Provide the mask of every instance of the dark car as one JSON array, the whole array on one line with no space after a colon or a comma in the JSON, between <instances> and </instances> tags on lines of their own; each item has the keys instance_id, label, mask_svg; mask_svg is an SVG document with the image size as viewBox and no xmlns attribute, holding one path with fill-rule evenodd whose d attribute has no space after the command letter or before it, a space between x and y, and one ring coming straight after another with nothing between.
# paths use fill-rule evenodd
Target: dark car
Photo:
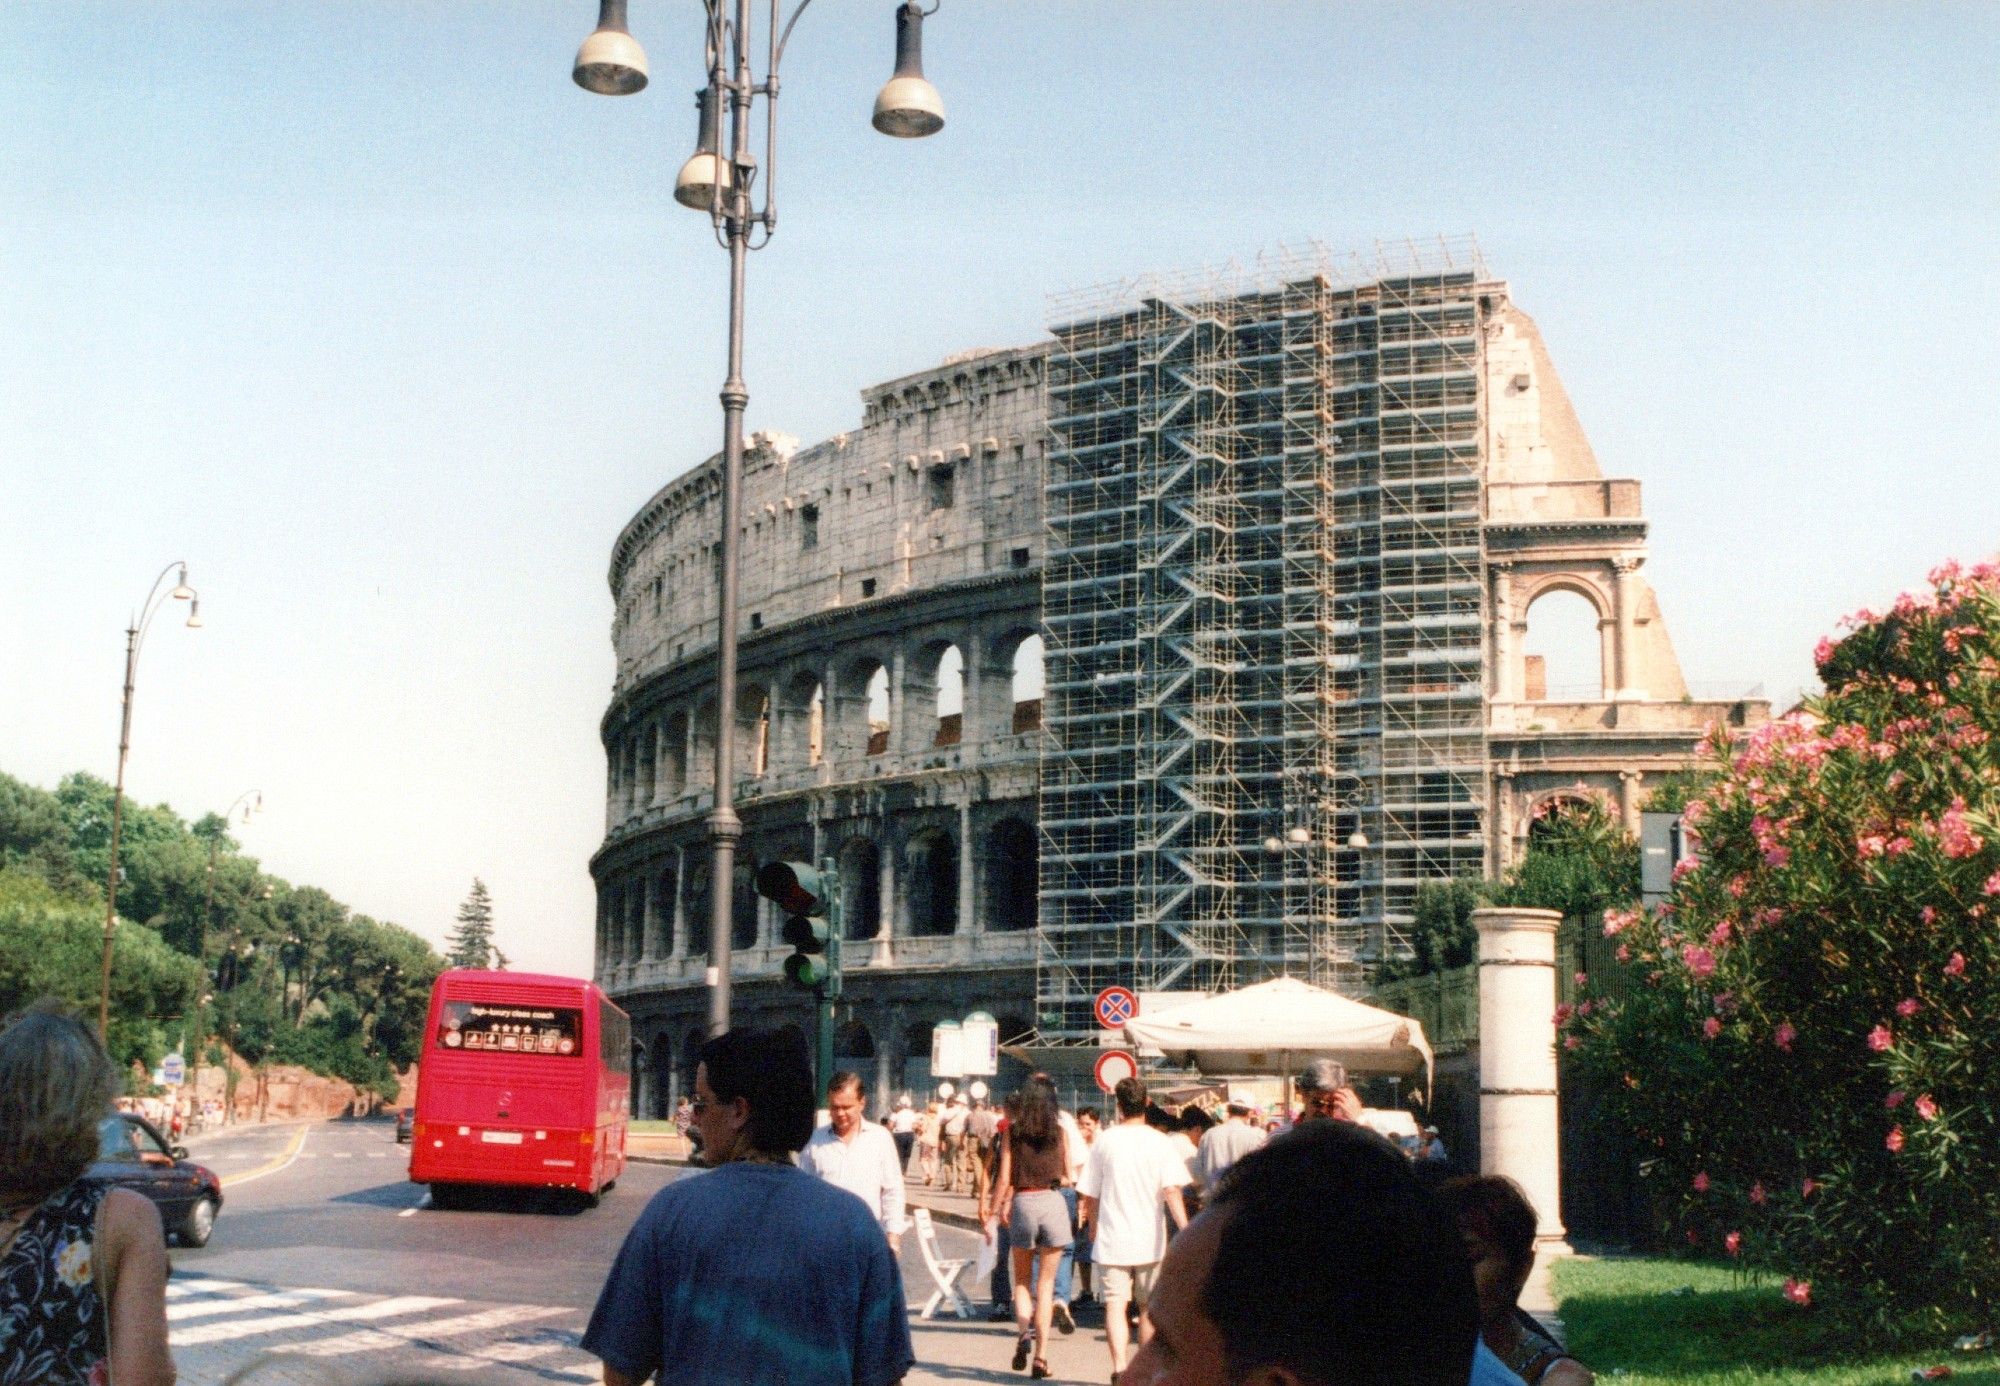
<instances>
[{"instance_id":1,"label":"dark car","mask_svg":"<svg viewBox=\"0 0 2000 1386\"><path fill-rule=\"evenodd\" d=\"M408 1143L412 1137L413 1109L409 1107L401 1107L395 1111L395 1120L394 1137L397 1143Z\"/></svg>"},{"instance_id":2,"label":"dark car","mask_svg":"<svg viewBox=\"0 0 2000 1386\"><path fill-rule=\"evenodd\" d=\"M129 1187L155 1202L168 1235L177 1235L183 1246L200 1247L207 1243L223 1200L220 1181L212 1171L188 1159L185 1147L169 1145L152 1124L136 1114L120 1113L108 1116L99 1123L99 1154L88 1175L114 1187Z\"/></svg>"}]
</instances>

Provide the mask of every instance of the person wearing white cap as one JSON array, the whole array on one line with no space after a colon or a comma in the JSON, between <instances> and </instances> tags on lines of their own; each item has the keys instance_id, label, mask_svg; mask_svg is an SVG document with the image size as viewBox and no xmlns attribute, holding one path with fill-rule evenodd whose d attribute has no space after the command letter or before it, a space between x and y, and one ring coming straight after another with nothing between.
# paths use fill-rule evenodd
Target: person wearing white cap
<instances>
[{"instance_id":1,"label":"person wearing white cap","mask_svg":"<svg viewBox=\"0 0 2000 1386\"><path fill-rule=\"evenodd\" d=\"M915 1144L919 1119L909 1095L905 1094L898 1097L893 1111L885 1122L892 1136L901 1166L907 1171Z\"/></svg>"}]
</instances>

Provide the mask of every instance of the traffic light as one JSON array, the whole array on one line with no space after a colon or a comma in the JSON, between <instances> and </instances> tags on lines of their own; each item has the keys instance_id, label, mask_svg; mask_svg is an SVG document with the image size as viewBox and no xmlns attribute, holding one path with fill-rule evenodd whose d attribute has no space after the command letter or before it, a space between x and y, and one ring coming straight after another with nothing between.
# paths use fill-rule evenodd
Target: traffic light
<instances>
[{"instance_id":1,"label":"traffic light","mask_svg":"<svg viewBox=\"0 0 2000 1386\"><path fill-rule=\"evenodd\" d=\"M805 990L838 990L837 927L830 917L832 908L818 868L799 862L773 862L760 867L754 881L759 894L772 901L787 915L781 935L794 952L784 961L784 974L791 984Z\"/></svg>"}]
</instances>

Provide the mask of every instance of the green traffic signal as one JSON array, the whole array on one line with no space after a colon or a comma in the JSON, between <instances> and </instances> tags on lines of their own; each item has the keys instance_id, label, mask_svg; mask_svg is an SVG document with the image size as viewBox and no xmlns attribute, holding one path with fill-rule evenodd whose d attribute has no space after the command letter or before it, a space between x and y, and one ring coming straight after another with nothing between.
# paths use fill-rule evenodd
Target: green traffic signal
<instances>
[{"instance_id":1,"label":"green traffic signal","mask_svg":"<svg viewBox=\"0 0 2000 1386\"><path fill-rule=\"evenodd\" d=\"M836 977L837 963L829 953L834 927L828 919L828 897L823 893L821 871L805 863L776 862L764 865L756 873L755 883L758 894L775 902L787 916L782 931L783 940L795 951L783 963L786 981L801 989L820 990Z\"/></svg>"},{"instance_id":2,"label":"green traffic signal","mask_svg":"<svg viewBox=\"0 0 2000 1386\"><path fill-rule=\"evenodd\" d=\"M815 990L825 983L830 974L830 969L826 960L822 957L804 953L795 953L785 959L783 967L787 981L796 987Z\"/></svg>"}]
</instances>

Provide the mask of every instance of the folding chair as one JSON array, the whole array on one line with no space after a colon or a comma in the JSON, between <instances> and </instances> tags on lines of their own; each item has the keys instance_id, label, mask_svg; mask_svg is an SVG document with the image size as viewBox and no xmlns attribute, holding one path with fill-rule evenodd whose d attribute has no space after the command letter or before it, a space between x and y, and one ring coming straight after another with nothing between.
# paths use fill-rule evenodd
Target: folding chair
<instances>
[{"instance_id":1,"label":"folding chair","mask_svg":"<svg viewBox=\"0 0 2000 1386\"><path fill-rule=\"evenodd\" d=\"M957 1282L974 1263L974 1258L945 1259L940 1256L936 1241L935 1229L929 1209L918 1207L911 1210L910 1216L916 1231L922 1258L936 1286L918 1316L923 1319L930 1319L947 1300L958 1318L963 1319L974 1317L974 1306Z\"/></svg>"}]
</instances>

